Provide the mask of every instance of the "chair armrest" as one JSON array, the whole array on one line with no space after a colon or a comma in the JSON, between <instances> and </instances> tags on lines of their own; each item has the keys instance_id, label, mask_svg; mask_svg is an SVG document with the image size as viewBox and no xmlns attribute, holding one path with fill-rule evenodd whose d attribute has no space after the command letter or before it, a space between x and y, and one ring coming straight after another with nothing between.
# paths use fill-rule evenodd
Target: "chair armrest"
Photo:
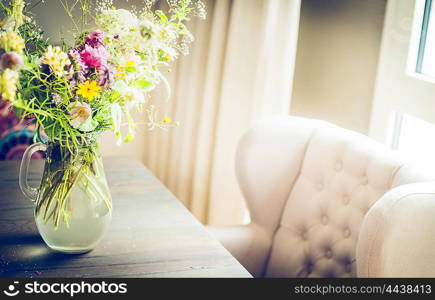
<instances>
[{"instance_id":1,"label":"chair armrest","mask_svg":"<svg viewBox=\"0 0 435 300\"><path fill-rule=\"evenodd\" d=\"M435 277L435 182L426 182L399 186L389 191L368 211L362 225L358 240L356 256L358 277Z\"/></svg>"},{"instance_id":2,"label":"chair armrest","mask_svg":"<svg viewBox=\"0 0 435 300\"><path fill-rule=\"evenodd\" d=\"M207 228L238 261L255 277L260 277L263 275L266 265L271 245L272 235L267 232L261 227L255 224L248 224L250 225L234 226L207 226Z\"/></svg>"}]
</instances>

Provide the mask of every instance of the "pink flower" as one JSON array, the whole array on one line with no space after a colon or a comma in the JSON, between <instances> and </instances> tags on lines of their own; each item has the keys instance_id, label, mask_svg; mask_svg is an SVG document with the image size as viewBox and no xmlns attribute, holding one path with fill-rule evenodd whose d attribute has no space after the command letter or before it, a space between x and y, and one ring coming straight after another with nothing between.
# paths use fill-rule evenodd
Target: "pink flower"
<instances>
[{"instance_id":1,"label":"pink flower","mask_svg":"<svg viewBox=\"0 0 435 300\"><path fill-rule=\"evenodd\" d=\"M88 67L96 69L100 69L100 67L108 65L107 64L108 54L106 50L103 46L100 46L96 48L93 48L86 44L84 49L80 54L80 56L84 64Z\"/></svg>"},{"instance_id":2,"label":"pink flower","mask_svg":"<svg viewBox=\"0 0 435 300\"><path fill-rule=\"evenodd\" d=\"M86 44L90 45L91 47L95 48L99 47L103 45L103 39L105 35L105 33L100 30L96 30L96 31L90 33L85 39Z\"/></svg>"}]
</instances>

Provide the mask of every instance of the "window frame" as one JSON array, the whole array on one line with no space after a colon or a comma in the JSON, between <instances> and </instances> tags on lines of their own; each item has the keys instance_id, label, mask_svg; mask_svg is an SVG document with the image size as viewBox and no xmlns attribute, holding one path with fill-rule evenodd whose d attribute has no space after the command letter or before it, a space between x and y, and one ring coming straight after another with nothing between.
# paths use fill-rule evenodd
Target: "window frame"
<instances>
[{"instance_id":1,"label":"window frame","mask_svg":"<svg viewBox=\"0 0 435 300\"><path fill-rule=\"evenodd\" d=\"M427 38L427 33L429 24L431 8L432 6L432 0L425 0L425 2L421 24L421 27L418 45L417 56L416 60L415 71L416 73L424 75L422 72L424 57Z\"/></svg>"},{"instance_id":2,"label":"window frame","mask_svg":"<svg viewBox=\"0 0 435 300\"><path fill-rule=\"evenodd\" d=\"M409 42L409 46L407 62L406 67L406 74L411 77L431 83L435 83L435 77L434 77L420 73L421 72L424 55L424 48L426 43L427 33L427 27L430 17L429 13L431 9L432 5L435 5L431 0L415 0L414 14L412 22L411 37Z\"/></svg>"}]
</instances>

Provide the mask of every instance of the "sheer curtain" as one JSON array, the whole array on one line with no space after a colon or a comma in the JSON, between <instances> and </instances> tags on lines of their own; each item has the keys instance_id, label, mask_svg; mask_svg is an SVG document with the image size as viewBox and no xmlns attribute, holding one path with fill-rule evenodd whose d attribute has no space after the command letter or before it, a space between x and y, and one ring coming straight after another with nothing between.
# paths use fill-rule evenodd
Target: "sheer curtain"
<instances>
[{"instance_id":1,"label":"sheer curtain","mask_svg":"<svg viewBox=\"0 0 435 300\"><path fill-rule=\"evenodd\" d=\"M161 90L155 92L154 99L163 112L180 122L180 126L166 132L141 130L137 139L131 147L133 153L140 157L144 163L177 197L201 222L216 225L240 224L247 218L243 199L235 178L234 159L238 140L254 121L272 115L289 113L297 39L300 5L300 0L211 0L205 1L208 12L207 20L193 20L190 27L197 40L192 44L190 55L179 59L172 67L167 76L172 86L172 95L169 102L164 102Z\"/></svg>"}]
</instances>

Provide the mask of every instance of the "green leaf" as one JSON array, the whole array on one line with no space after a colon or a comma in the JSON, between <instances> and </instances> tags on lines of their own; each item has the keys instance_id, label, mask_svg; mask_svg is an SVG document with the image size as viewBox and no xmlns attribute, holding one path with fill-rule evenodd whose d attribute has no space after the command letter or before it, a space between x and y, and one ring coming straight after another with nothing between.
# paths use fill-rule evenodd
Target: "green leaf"
<instances>
[{"instance_id":1,"label":"green leaf","mask_svg":"<svg viewBox=\"0 0 435 300\"><path fill-rule=\"evenodd\" d=\"M134 139L135 135L134 137L134 132L129 130L126 137L124 138L123 142L126 143L130 142Z\"/></svg>"},{"instance_id":2,"label":"green leaf","mask_svg":"<svg viewBox=\"0 0 435 300\"><path fill-rule=\"evenodd\" d=\"M143 79L137 79L139 80L135 80L133 84L136 87L142 89L146 89L153 85L150 81Z\"/></svg>"},{"instance_id":3,"label":"green leaf","mask_svg":"<svg viewBox=\"0 0 435 300\"><path fill-rule=\"evenodd\" d=\"M122 142L121 126L122 116L122 110L118 103L114 103L111 108L112 122L112 129L115 134L115 135L117 138L117 145L120 145Z\"/></svg>"},{"instance_id":4,"label":"green leaf","mask_svg":"<svg viewBox=\"0 0 435 300\"><path fill-rule=\"evenodd\" d=\"M89 117L84 123L80 125L79 130L84 132L88 132L92 131L98 126L98 122L91 117Z\"/></svg>"},{"instance_id":5,"label":"green leaf","mask_svg":"<svg viewBox=\"0 0 435 300\"><path fill-rule=\"evenodd\" d=\"M95 115L93 118L95 120L101 123L102 122L103 122L106 120L110 120L111 116L111 108L109 107L104 107L104 108L99 110Z\"/></svg>"},{"instance_id":6,"label":"green leaf","mask_svg":"<svg viewBox=\"0 0 435 300\"><path fill-rule=\"evenodd\" d=\"M157 10L156 12L155 10L155 14L160 17L161 21L167 22L169 21L167 17L161 10Z\"/></svg>"},{"instance_id":7,"label":"green leaf","mask_svg":"<svg viewBox=\"0 0 435 300\"><path fill-rule=\"evenodd\" d=\"M134 120L128 111L127 113L126 111L128 126L128 132L126 137L125 137L123 142L126 143L130 142L134 139L135 135L135 125Z\"/></svg>"},{"instance_id":8,"label":"green leaf","mask_svg":"<svg viewBox=\"0 0 435 300\"><path fill-rule=\"evenodd\" d=\"M126 71L134 73L138 71L137 70L135 66L130 66L125 68Z\"/></svg>"}]
</instances>

